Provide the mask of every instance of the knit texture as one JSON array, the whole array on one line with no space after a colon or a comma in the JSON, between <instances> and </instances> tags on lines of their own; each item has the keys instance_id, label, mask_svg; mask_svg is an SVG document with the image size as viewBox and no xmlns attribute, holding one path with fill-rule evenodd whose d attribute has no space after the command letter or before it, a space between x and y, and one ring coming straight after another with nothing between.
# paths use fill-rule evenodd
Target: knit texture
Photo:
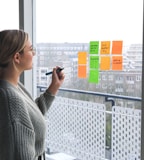
<instances>
[{"instance_id":1,"label":"knit texture","mask_svg":"<svg viewBox=\"0 0 144 160\"><path fill-rule=\"evenodd\" d=\"M45 145L44 147L45 141L46 125L44 116L47 111L51 105L55 97L47 93L46 92L42 94L34 101L30 95L26 90L22 84L20 82L17 88L12 85L6 81L0 80L0 160L37 160L38 158L44 151Z\"/></svg>"}]
</instances>

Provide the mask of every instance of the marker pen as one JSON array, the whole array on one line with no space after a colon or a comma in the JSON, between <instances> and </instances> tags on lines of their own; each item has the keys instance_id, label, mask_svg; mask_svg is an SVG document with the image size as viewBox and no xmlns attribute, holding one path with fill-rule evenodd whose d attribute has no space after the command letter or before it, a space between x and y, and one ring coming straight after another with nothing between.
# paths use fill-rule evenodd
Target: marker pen
<instances>
[{"instance_id":1,"label":"marker pen","mask_svg":"<svg viewBox=\"0 0 144 160\"><path fill-rule=\"evenodd\" d=\"M64 68L59 68L55 71L58 73L61 72ZM45 75L49 75L53 73L53 71L52 71L45 73Z\"/></svg>"}]
</instances>

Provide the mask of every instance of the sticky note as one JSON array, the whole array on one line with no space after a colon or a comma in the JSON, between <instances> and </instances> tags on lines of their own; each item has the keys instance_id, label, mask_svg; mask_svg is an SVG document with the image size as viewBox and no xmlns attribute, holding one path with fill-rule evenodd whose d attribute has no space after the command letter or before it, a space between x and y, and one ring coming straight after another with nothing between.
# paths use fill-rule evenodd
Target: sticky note
<instances>
[{"instance_id":1,"label":"sticky note","mask_svg":"<svg viewBox=\"0 0 144 160\"><path fill-rule=\"evenodd\" d=\"M87 77L86 72L86 65L78 65L78 78L86 78Z\"/></svg>"},{"instance_id":2,"label":"sticky note","mask_svg":"<svg viewBox=\"0 0 144 160\"><path fill-rule=\"evenodd\" d=\"M112 56L112 70L122 70L122 66L123 60L122 56Z\"/></svg>"},{"instance_id":3,"label":"sticky note","mask_svg":"<svg viewBox=\"0 0 144 160\"><path fill-rule=\"evenodd\" d=\"M90 68L89 77L89 82L92 83L98 83L99 81L99 71L97 70L91 70Z\"/></svg>"},{"instance_id":4,"label":"sticky note","mask_svg":"<svg viewBox=\"0 0 144 160\"><path fill-rule=\"evenodd\" d=\"M92 54L98 54L99 52L99 41L90 41L90 46L89 53Z\"/></svg>"},{"instance_id":5,"label":"sticky note","mask_svg":"<svg viewBox=\"0 0 144 160\"><path fill-rule=\"evenodd\" d=\"M90 68L97 69L99 69L99 56L90 56Z\"/></svg>"},{"instance_id":6,"label":"sticky note","mask_svg":"<svg viewBox=\"0 0 144 160\"><path fill-rule=\"evenodd\" d=\"M112 41L112 54L122 54L123 41Z\"/></svg>"},{"instance_id":7,"label":"sticky note","mask_svg":"<svg viewBox=\"0 0 144 160\"><path fill-rule=\"evenodd\" d=\"M101 56L100 59L100 70L110 70L110 56Z\"/></svg>"},{"instance_id":8,"label":"sticky note","mask_svg":"<svg viewBox=\"0 0 144 160\"><path fill-rule=\"evenodd\" d=\"M78 64L86 64L87 62L87 52L78 52Z\"/></svg>"},{"instance_id":9,"label":"sticky note","mask_svg":"<svg viewBox=\"0 0 144 160\"><path fill-rule=\"evenodd\" d=\"M110 41L102 41L101 43L100 54L110 54Z\"/></svg>"}]
</instances>

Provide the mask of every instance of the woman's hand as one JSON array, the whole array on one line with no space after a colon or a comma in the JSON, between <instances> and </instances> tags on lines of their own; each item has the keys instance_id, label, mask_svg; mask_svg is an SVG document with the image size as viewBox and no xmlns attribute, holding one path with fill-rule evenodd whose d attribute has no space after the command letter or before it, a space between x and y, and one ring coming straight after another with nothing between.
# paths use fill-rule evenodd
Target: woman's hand
<instances>
[{"instance_id":1,"label":"woman's hand","mask_svg":"<svg viewBox=\"0 0 144 160\"><path fill-rule=\"evenodd\" d=\"M48 93L49 91L52 95L56 95L57 92L60 87L63 83L65 76L63 72L64 71L61 71L57 73L57 69L60 67L56 66L58 67L53 68L52 79L52 81L50 85L47 90Z\"/></svg>"}]
</instances>

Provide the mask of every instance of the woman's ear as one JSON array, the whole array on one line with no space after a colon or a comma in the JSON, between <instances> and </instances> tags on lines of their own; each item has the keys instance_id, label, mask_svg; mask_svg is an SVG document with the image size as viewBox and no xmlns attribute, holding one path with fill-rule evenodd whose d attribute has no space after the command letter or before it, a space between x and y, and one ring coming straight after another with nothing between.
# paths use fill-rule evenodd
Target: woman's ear
<instances>
[{"instance_id":1,"label":"woman's ear","mask_svg":"<svg viewBox=\"0 0 144 160\"><path fill-rule=\"evenodd\" d=\"M18 52L14 55L14 59L13 59L15 63L19 64L20 62L20 54Z\"/></svg>"}]
</instances>

